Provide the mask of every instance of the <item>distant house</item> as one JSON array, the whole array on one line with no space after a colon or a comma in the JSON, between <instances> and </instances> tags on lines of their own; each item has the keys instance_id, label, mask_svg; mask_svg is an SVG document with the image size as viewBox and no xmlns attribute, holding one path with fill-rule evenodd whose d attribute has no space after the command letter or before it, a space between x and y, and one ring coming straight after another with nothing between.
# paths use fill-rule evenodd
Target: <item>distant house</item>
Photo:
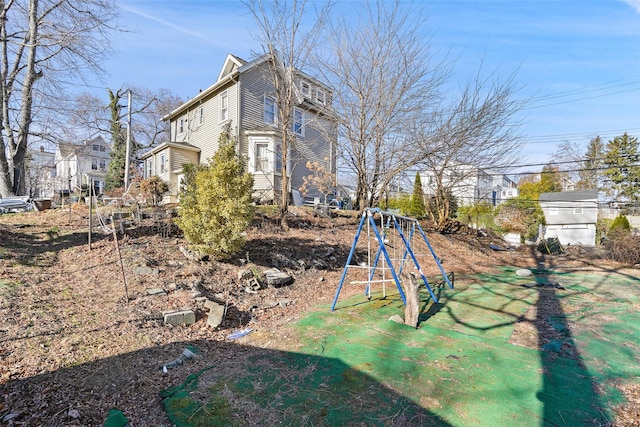
<instances>
[{"instance_id":1,"label":"distant house","mask_svg":"<svg viewBox=\"0 0 640 427\"><path fill-rule=\"evenodd\" d=\"M558 238L561 244L566 245L596 246L596 227L598 212L598 196L596 190L583 190L575 191L548 193L542 193L539 197L539 203L544 213L546 221L546 226L542 226L541 237L546 239L554 237Z\"/></svg>"},{"instance_id":2,"label":"distant house","mask_svg":"<svg viewBox=\"0 0 640 427\"><path fill-rule=\"evenodd\" d=\"M230 122L239 143L238 152L246 163L247 170L254 174L254 198L263 201L273 200L282 191L281 178L281 132L278 126L278 108L270 75L266 55L249 62L232 55L228 55L215 83L173 111L164 118L170 122L170 142L164 143L143 155L144 177L158 176L170 185L169 195L165 195L163 203L177 203L182 167L185 163L206 164L217 150L219 137L226 124ZM293 85L297 104L293 111L291 131L296 143L289 146L287 169L290 175L290 187L286 191L293 192L302 186L304 177L312 173L306 166L307 161L319 161L331 174L336 172L336 127L331 108L331 92L328 87L301 72L297 72ZM321 195L317 192L307 196L316 197Z\"/></svg>"},{"instance_id":3,"label":"distant house","mask_svg":"<svg viewBox=\"0 0 640 427\"><path fill-rule=\"evenodd\" d=\"M59 143L56 151L54 160L56 169L54 183L55 191L72 193L79 190L84 185L88 186L93 184L96 195L104 192L105 184L105 180L110 160L110 147L101 136L88 140L81 144Z\"/></svg>"},{"instance_id":4,"label":"distant house","mask_svg":"<svg viewBox=\"0 0 640 427\"><path fill-rule=\"evenodd\" d=\"M55 161L55 153L51 151L47 151L43 145L36 149L28 149L26 159L27 178L26 182L27 188L27 192L31 198L52 198L54 194L54 181L56 172Z\"/></svg>"},{"instance_id":5,"label":"distant house","mask_svg":"<svg viewBox=\"0 0 640 427\"><path fill-rule=\"evenodd\" d=\"M443 171L442 184L445 188L450 189L460 206L469 206L483 202L496 206L508 199L518 195L517 184L506 175L485 170L469 164L457 163L448 167ZM437 181L435 175L432 171L420 172L423 189L427 195L436 195Z\"/></svg>"}]
</instances>

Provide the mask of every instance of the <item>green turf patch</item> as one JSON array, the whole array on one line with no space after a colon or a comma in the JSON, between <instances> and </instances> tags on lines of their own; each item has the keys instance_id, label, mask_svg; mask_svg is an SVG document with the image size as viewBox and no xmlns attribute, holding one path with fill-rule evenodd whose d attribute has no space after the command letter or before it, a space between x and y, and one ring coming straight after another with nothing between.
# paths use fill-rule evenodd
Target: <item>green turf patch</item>
<instances>
[{"instance_id":1,"label":"green turf patch","mask_svg":"<svg viewBox=\"0 0 640 427\"><path fill-rule=\"evenodd\" d=\"M624 402L615 386L619 381L640 378L640 314L630 309L640 295L638 280L613 273L604 275L555 274L545 269L543 277L520 278L511 269L504 269L500 274L475 276L453 290L436 285L439 303L435 305L423 287L420 295L422 310L418 329L387 320L394 315L403 315L403 303L396 292L373 292L371 300L362 295L339 301L334 312L328 304L302 318L292 329L299 345L296 353L258 349L222 366L216 366L189 377L182 386L164 393L164 404L171 421L179 426L222 425L251 425L258 421L264 425L476 425L563 426L604 425L613 421L613 406ZM514 326L542 300L542 291L547 304L562 306L566 310L546 317L543 325L555 331L555 338L532 348L523 348L508 343ZM565 289L531 287L531 282L543 284L557 280Z\"/></svg>"}]
</instances>

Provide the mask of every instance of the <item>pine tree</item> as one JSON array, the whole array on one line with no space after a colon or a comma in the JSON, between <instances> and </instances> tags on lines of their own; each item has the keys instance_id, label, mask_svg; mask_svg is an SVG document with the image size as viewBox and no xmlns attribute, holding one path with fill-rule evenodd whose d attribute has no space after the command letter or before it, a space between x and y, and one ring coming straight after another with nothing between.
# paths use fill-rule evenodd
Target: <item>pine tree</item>
<instances>
[{"instance_id":1,"label":"pine tree","mask_svg":"<svg viewBox=\"0 0 640 427\"><path fill-rule=\"evenodd\" d=\"M105 181L106 190L112 190L124 187L124 175L126 160L126 136L125 131L120 121L121 117L121 106L119 102L122 95L120 89L114 93L111 89L107 89L110 99L109 106L109 110L111 114L111 119L110 128L112 140L111 157Z\"/></svg>"},{"instance_id":2,"label":"pine tree","mask_svg":"<svg viewBox=\"0 0 640 427\"><path fill-rule=\"evenodd\" d=\"M602 170L605 146L599 135L590 141L585 154L586 159L582 163L579 173L580 180L577 184L578 189L595 189L600 190L602 187Z\"/></svg>"},{"instance_id":3,"label":"pine tree","mask_svg":"<svg viewBox=\"0 0 640 427\"><path fill-rule=\"evenodd\" d=\"M217 259L226 259L242 248L245 242L243 234L251 222L255 211L252 201L253 175L244 170L244 164L236 152L237 140L231 136L231 126L228 122L219 139L219 147L207 166L196 167L190 171L193 177L187 178L193 182L186 182L181 191L180 212L176 222L195 251L210 255Z\"/></svg>"},{"instance_id":4,"label":"pine tree","mask_svg":"<svg viewBox=\"0 0 640 427\"><path fill-rule=\"evenodd\" d=\"M424 200L424 193L423 188L421 182L420 174L416 173L414 184L413 194L411 204L411 210L410 214L414 217L420 219L425 217L426 213L426 208Z\"/></svg>"},{"instance_id":5,"label":"pine tree","mask_svg":"<svg viewBox=\"0 0 640 427\"><path fill-rule=\"evenodd\" d=\"M640 200L640 160L639 143L637 137L630 137L626 132L621 136L616 137L607 144L607 149L604 162L606 168L604 173L611 183L609 187L609 193L616 199L636 201Z\"/></svg>"}]
</instances>

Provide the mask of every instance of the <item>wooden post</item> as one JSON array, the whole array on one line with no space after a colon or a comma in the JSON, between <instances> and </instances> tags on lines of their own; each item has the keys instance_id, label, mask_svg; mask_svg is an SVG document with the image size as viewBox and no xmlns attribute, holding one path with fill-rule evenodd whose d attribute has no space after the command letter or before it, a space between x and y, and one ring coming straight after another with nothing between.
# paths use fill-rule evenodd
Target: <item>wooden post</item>
<instances>
[{"instance_id":1,"label":"wooden post","mask_svg":"<svg viewBox=\"0 0 640 427\"><path fill-rule=\"evenodd\" d=\"M129 301L127 285L126 281L126 277L123 264L119 246L117 236L116 230L115 228L113 216L112 215L111 220L112 226L115 245L116 245L117 254L119 259L121 269L125 292L126 302L128 303Z\"/></svg>"},{"instance_id":2,"label":"wooden post","mask_svg":"<svg viewBox=\"0 0 640 427\"><path fill-rule=\"evenodd\" d=\"M418 293L419 285L413 274L407 273L406 271L402 273L401 281L404 289L406 298L405 313L405 324L415 328L417 328L418 324L420 308L419 291Z\"/></svg>"}]
</instances>

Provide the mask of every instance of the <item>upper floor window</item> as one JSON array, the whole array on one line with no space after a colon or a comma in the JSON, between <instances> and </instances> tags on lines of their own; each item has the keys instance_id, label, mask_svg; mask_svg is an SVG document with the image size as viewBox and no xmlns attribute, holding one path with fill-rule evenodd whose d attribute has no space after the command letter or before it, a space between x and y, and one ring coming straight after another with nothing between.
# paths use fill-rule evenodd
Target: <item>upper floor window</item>
<instances>
[{"instance_id":1,"label":"upper floor window","mask_svg":"<svg viewBox=\"0 0 640 427\"><path fill-rule=\"evenodd\" d=\"M277 114L276 103L274 99L269 97L265 96L264 101L264 107L263 111L264 121L267 124L271 124L275 125L277 122Z\"/></svg>"},{"instance_id":2,"label":"upper floor window","mask_svg":"<svg viewBox=\"0 0 640 427\"><path fill-rule=\"evenodd\" d=\"M324 105L326 102L326 94L323 90L319 89L317 89L316 92L316 101Z\"/></svg>"},{"instance_id":3,"label":"upper floor window","mask_svg":"<svg viewBox=\"0 0 640 427\"><path fill-rule=\"evenodd\" d=\"M94 170L98 170L98 160L96 159L92 159L91 169Z\"/></svg>"},{"instance_id":4,"label":"upper floor window","mask_svg":"<svg viewBox=\"0 0 640 427\"><path fill-rule=\"evenodd\" d=\"M558 215L558 208L549 208L549 215L553 215L554 216Z\"/></svg>"},{"instance_id":5,"label":"upper floor window","mask_svg":"<svg viewBox=\"0 0 640 427\"><path fill-rule=\"evenodd\" d=\"M225 91L221 94L220 99L220 121L224 121L228 119L228 93L229 92Z\"/></svg>"},{"instance_id":6,"label":"upper floor window","mask_svg":"<svg viewBox=\"0 0 640 427\"><path fill-rule=\"evenodd\" d=\"M202 125L204 122L204 107L202 106L200 106L198 110L198 121L199 125Z\"/></svg>"},{"instance_id":7,"label":"upper floor window","mask_svg":"<svg viewBox=\"0 0 640 427\"><path fill-rule=\"evenodd\" d=\"M99 151L100 150L100 146L97 144L93 144L92 148L94 152L95 151Z\"/></svg>"},{"instance_id":8,"label":"upper floor window","mask_svg":"<svg viewBox=\"0 0 640 427\"><path fill-rule=\"evenodd\" d=\"M148 178L152 176L153 172L152 165L153 167L153 162L152 158L147 159L146 178Z\"/></svg>"},{"instance_id":9,"label":"upper floor window","mask_svg":"<svg viewBox=\"0 0 640 427\"><path fill-rule=\"evenodd\" d=\"M181 118L179 121L179 133L184 133L185 118Z\"/></svg>"},{"instance_id":10,"label":"upper floor window","mask_svg":"<svg viewBox=\"0 0 640 427\"><path fill-rule=\"evenodd\" d=\"M99 163L99 170L102 171L106 171L106 161L104 160L100 160Z\"/></svg>"},{"instance_id":11,"label":"upper floor window","mask_svg":"<svg viewBox=\"0 0 640 427\"><path fill-rule=\"evenodd\" d=\"M99 150L100 152L104 152L106 151L106 147L102 145L99 146Z\"/></svg>"},{"instance_id":12,"label":"upper floor window","mask_svg":"<svg viewBox=\"0 0 640 427\"><path fill-rule=\"evenodd\" d=\"M574 214L580 215L583 214L583 208L581 207L577 207L575 208L574 209Z\"/></svg>"},{"instance_id":13,"label":"upper floor window","mask_svg":"<svg viewBox=\"0 0 640 427\"><path fill-rule=\"evenodd\" d=\"M311 95L311 87L309 83L305 81L301 81L300 86L301 91L302 95L306 97L310 97Z\"/></svg>"},{"instance_id":14,"label":"upper floor window","mask_svg":"<svg viewBox=\"0 0 640 427\"><path fill-rule=\"evenodd\" d=\"M295 134L300 136L304 136L304 111L296 108L293 112L293 118L292 129Z\"/></svg>"}]
</instances>

